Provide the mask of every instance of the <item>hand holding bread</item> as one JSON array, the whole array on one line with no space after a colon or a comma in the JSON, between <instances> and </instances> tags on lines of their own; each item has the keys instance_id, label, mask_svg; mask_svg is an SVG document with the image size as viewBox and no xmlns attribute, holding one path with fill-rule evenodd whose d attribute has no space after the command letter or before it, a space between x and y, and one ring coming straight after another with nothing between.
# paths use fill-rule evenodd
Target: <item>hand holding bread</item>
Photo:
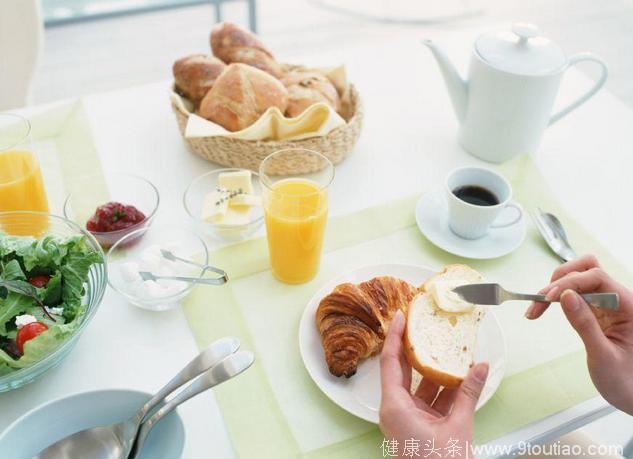
<instances>
[{"instance_id":1,"label":"hand holding bread","mask_svg":"<svg viewBox=\"0 0 633 459\"><path fill-rule=\"evenodd\" d=\"M472 366L458 389L441 388L437 384L425 378L415 392L411 395L411 367L404 356L403 339L405 324L404 314L399 312L395 316L390 327L381 356L381 401L379 419L380 428L386 439L397 441L400 446L412 438L420 441L421 446L432 443L437 447L443 448L452 444L456 451L461 451L464 457L470 457L473 433L474 415L478 400L486 381L488 370L487 364L483 363Z\"/></svg>"}]
</instances>

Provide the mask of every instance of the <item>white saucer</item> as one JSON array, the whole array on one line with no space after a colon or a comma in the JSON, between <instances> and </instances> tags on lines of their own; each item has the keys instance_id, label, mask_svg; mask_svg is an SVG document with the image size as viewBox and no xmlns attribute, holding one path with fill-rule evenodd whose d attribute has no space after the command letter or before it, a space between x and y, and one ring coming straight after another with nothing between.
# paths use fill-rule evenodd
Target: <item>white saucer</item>
<instances>
[{"instance_id":1,"label":"white saucer","mask_svg":"<svg viewBox=\"0 0 633 459\"><path fill-rule=\"evenodd\" d=\"M448 252L462 257L474 259L490 259L500 257L510 253L518 248L524 241L526 233L525 217L512 226L501 228L492 228L487 235L480 239L474 240L463 239L452 232L448 224L448 218L447 205L441 192L425 193L417 203L415 212L417 225L422 233L435 245Z\"/></svg>"},{"instance_id":2,"label":"white saucer","mask_svg":"<svg viewBox=\"0 0 633 459\"><path fill-rule=\"evenodd\" d=\"M304 311L299 328L299 343L301 355L306 369L315 383L331 401L350 413L372 423L379 423L379 409L381 397L379 356L371 357L359 365L356 374L350 378L336 377L330 374L325 358L320 336L315 319L316 312L321 299L332 291L336 285L345 282L359 283L377 276L393 276L404 280L414 285L420 285L436 272L420 266L399 264L381 264L359 268L330 281L321 287L311 299ZM502 331L493 311L489 310L480 325L474 356L474 361L487 361L490 366L489 375L477 405L477 409L481 408L493 395L503 378L506 362L506 346Z\"/></svg>"}]
</instances>

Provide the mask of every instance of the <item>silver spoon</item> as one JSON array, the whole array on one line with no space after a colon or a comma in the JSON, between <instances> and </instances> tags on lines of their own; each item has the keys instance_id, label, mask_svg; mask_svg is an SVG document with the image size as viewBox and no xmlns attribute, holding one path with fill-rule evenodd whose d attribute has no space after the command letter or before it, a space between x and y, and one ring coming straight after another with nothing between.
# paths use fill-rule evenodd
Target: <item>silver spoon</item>
<instances>
[{"instance_id":1,"label":"silver spoon","mask_svg":"<svg viewBox=\"0 0 633 459\"><path fill-rule=\"evenodd\" d=\"M545 217L541 211L537 212L531 213L532 219L537 229L549 247L562 261L567 262L577 257L576 252L574 251L566 237L566 233L563 229L562 233L550 218ZM561 228L562 224L556 219Z\"/></svg>"},{"instance_id":2,"label":"silver spoon","mask_svg":"<svg viewBox=\"0 0 633 459\"><path fill-rule=\"evenodd\" d=\"M133 445L141 423L148 413L175 390L237 351L241 342L235 337L226 337L215 342L203 351L186 366L148 401L143 406L136 414L126 421L116 424L83 430L62 439L46 448L32 459L126 459Z\"/></svg>"},{"instance_id":3,"label":"silver spoon","mask_svg":"<svg viewBox=\"0 0 633 459\"><path fill-rule=\"evenodd\" d=\"M179 405L193 397L241 373L250 367L254 361L254 353L247 351L240 351L226 358L203 375L198 378L162 407L147 420L142 425L129 459L133 459L137 458L149 433L156 423L166 415L172 411Z\"/></svg>"},{"instance_id":4,"label":"silver spoon","mask_svg":"<svg viewBox=\"0 0 633 459\"><path fill-rule=\"evenodd\" d=\"M549 223L558 231L561 236L570 246L568 238L564 227L559 219L555 215L548 212L543 211L539 206L537 208L540 214L547 220L549 220Z\"/></svg>"}]
</instances>

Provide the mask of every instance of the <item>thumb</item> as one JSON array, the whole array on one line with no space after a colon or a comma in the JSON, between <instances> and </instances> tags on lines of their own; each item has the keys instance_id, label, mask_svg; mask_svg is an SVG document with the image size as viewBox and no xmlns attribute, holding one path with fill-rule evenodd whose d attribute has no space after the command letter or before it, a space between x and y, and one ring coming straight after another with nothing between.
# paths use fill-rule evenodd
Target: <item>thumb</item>
<instances>
[{"instance_id":1,"label":"thumb","mask_svg":"<svg viewBox=\"0 0 633 459\"><path fill-rule=\"evenodd\" d=\"M468 374L458 389L455 400L453 410L450 417L458 419L461 424L473 419L476 406L487 377L489 368L487 363L478 363L471 368Z\"/></svg>"},{"instance_id":2,"label":"thumb","mask_svg":"<svg viewBox=\"0 0 633 459\"><path fill-rule=\"evenodd\" d=\"M568 289L563 292L560 298L562 308L568 320L583 341L588 353L594 352L598 352L605 348L608 343L608 340L600 327L596 317L593 313L590 306L586 303L580 295L574 291Z\"/></svg>"}]
</instances>

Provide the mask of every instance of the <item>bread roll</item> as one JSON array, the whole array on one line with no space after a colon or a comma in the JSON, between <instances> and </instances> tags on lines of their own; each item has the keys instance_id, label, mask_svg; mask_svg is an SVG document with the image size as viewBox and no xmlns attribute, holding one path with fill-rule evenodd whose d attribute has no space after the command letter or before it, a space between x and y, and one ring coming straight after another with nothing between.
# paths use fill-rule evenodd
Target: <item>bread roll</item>
<instances>
[{"instance_id":1,"label":"bread roll","mask_svg":"<svg viewBox=\"0 0 633 459\"><path fill-rule=\"evenodd\" d=\"M277 63L269 49L251 32L235 24L229 23L221 23L212 29L210 40L212 50L214 55L226 63L243 63L255 67L268 73L279 79L282 75L281 66Z\"/></svg>"},{"instance_id":2,"label":"bread roll","mask_svg":"<svg viewBox=\"0 0 633 459\"><path fill-rule=\"evenodd\" d=\"M337 111L340 109L340 102L337 90L331 82L323 75L317 72L305 71L292 71L281 80L288 90L288 106L286 114L291 117L299 116L306 109L310 106L316 103L321 102L325 103Z\"/></svg>"},{"instance_id":3,"label":"bread roll","mask_svg":"<svg viewBox=\"0 0 633 459\"><path fill-rule=\"evenodd\" d=\"M472 309L462 312L449 312L439 308L429 290L432 283L442 282L447 289L452 290L453 286L482 282L483 278L478 272L467 266L455 264L446 267L443 271L427 280L419 293L408 306L406 329L404 335L405 356L412 367L425 378L443 387L456 388L466 376L472 363L479 325L485 314L486 306L472 305Z\"/></svg>"},{"instance_id":4,"label":"bread roll","mask_svg":"<svg viewBox=\"0 0 633 459\"><path fill-rule=\"evenodd\" d=\"M211 88L218 77L226 68L226 64L213 56L201 54L196 54L181 58L174 63L173 70L177 92L192 101L197 105Z\"/></svg>"},{"instance_id":5,"label":"bread roll","mask_svg":"<svg viewBox=\"0 0 633 459\"><path fill-rule=\"evenodd\" d=\"M214 85L201 102L199 112L200 116L220 125L230 131L239 131L253 124L269 107L277 107L283 114L287 106L287 91L281 82L267 73L253 67L242 64L230 64L217 80Z\"/></svg>"}]
</instances>

